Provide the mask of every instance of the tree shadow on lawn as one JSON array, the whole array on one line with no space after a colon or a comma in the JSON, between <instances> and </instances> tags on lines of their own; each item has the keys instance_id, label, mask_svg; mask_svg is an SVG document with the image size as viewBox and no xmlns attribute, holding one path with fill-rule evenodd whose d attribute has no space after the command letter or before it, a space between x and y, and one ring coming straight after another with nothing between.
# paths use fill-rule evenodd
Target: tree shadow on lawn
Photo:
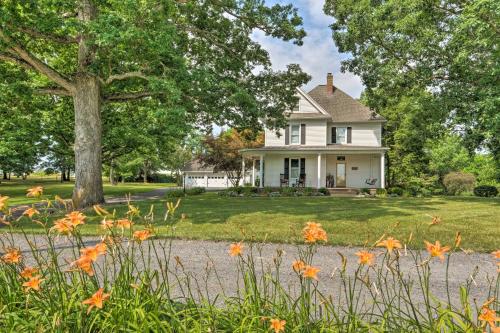
<instances>
[{"instance_id":1,"label":"tree shadow on lawn","mask_svg":"<svg viewBox=\"0 0 500 333\"><path fill-rule=\"evenodd\" d=\"M180 213L186 213L190 218L192 224L216 224L225 223L239 215L244 216L250 214L262 214L262 218L275 216L295 218L300 217L306 219L326 221L347 220L354 222L365 222L382 217L388 217L392 219L397 217L412 216L417 212L432 212L446 204L444 201L417 198L413 200L393 198L386 198L382 199L376 198L321 198L287 197L285 198L213 198L185 200L180 209Z\"/></svg>"}]
</instances>

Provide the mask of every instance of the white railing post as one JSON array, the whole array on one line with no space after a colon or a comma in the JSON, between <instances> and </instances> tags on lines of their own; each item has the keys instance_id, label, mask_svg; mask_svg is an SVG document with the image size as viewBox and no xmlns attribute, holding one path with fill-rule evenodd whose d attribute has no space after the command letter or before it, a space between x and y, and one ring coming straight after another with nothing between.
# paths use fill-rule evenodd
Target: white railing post
<instances>
[{"instance_id":1,"label":"white railing post","mask_svg":"<svg viewBox=\"0 0 500 333\"><path fill-rule=\"evenodd\" d=\"M242 161L242 175L241 186L244 186L245 184L245 159L243 156Z\"/></svg>"},{"instance_id":2,"label":"white railing post","mask_svg":"<svg viewBox=\"0 0 500 333\"><path fill-rule=\"evenodd\" d=\"M256 186L255 185L255 160L256 159L252 158L252 187Z\"/></svg>"},{"instance_id":3,"label":"white railing post","mask_svg":"<svg viewBox=\"0 0 500 333\"><path fill-rule=\"evenodd\" d=\"M317 172L317 188L319 189L321 186L321 156L322 158L321 154L318 154L318 158L317 163L318 163Z\"/></svg>"},{"instance_id":4,"label":"white railing post","mask_svg":"<svg viewBox=\"0 0 500 333\"><path fill-rule=\"evenodd\" d=\"M264 172L264 155L260 155L260 162L259 179L259 187L262 188L263 188L263 184L264 184L263 180Z\"/></svg>"},{"instance_id":5,"label":"white railing post","mask_svg":"<svg viewBox=\"0 0 500 333\"><path fill-rule=\"evenodd\" d=\"M385 188L385 153L382 153L380 159L380 180L381 188Z\"/></svg>"}]
</instances>

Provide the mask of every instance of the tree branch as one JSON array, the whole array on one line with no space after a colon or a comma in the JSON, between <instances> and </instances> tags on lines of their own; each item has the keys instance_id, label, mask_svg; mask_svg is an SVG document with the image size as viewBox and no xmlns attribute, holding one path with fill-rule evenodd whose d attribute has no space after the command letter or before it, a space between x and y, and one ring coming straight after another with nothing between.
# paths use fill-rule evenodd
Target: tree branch
<instances>
[{"instance_id":1,"label":"tree branch","mask_svg":"<svg viewBox=\"0 0 500 333\"><path fill-rule=\"evenodd\" d=\"M106 102L121 102L133 100L136 100L148 97L157 96L161 95L163 93L155 92L137 92L133 93L127 93L110 95L105 97L104 100Z\"/></svg>"},{"instance_id":2,"label":"tree branch","mask_svg":"<svg viewBox=\"0 0 500 333\"><path fill-rule=\"evenodd\" d=\"M23 60L18 58L14 56L4 54L0 53L0 60L1 60L13 63L18 65L28 70L33 71L36 69L33 67L28 63Z\"/></svg>"},{"instance_id":3,"label":"tree branch","mask_svg":"<svg viewBox=\"0 0 500 333\"><path fill-rule=\"evenodd\" d=\"M76 90L74 84L73 84L59 73L46 64L41 61L24 49L18 44L13 41L10 37L6 35L0 27L0 39L7 43L11 48L9 51L15 52L20 58L30 65L36 70L40 73L46 76L53 81L73 94Z\"/></svg>"},{"instance_id":4,"label":"tree branch","mask_svg":"<svg viewBox=\"0 0 500 333\"><path fill-rule=\"evenodd\" d=\"M55 87L56 88L49 87L45 87L47 88L40 88L35 90L36 93L39 94L44 94L62 96L72 96L72 94L70 92L63 88L59 88Z\"/></svg>"},{"instance_id":5,"label":"tree branch","mask_svg":"<svg viewBox=\"0 0 500 333\"><path fill-rule=\"evenodd\" d=\"M125 80L131 78L140 78L146 80L148 80L147 76L145 75L140 71L133 71L135 72L130 72L121 74L111 75L103 82L106 84L110 84L115 81L120 80Z\"/></svg>"},{"instance_id":6,"label":"tree branch","mask_svg":"<svg viewBox=\"0 0 500 333\"><path fill-rule=\"evenodd\" d=\"M39 31L31 28L25 27L16 27L9 25L8 26L13 28L14 29L29 35L35 38L44 39L63 44L68 44L77 43L79 39L68 36L64 36L58 35L42 32Z\"/></svg>"}]
</instances>

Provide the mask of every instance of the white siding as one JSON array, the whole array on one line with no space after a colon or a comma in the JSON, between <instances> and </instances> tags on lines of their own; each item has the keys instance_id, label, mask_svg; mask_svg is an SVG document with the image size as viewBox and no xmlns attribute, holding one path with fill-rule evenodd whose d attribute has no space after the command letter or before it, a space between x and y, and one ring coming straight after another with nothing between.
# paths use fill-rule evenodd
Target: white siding
<instances>
[{"instance_id":1,"label":"white siding","mask_svg":"<svg viewBox=\"0 0 500 333\"><path fill-rule=\"evenodd\" d=\"M327 143L331 143L331 127L352 127L352 146L381 146L381 131L382 123L355 123L351 124L347 123L328 123Z\"/></svg>"},{"instance_id":2,"label":"white siding","mask_svg":"<svg viewBox=\"0 0 500 333\"><path fill-rule=\"evenodd\" d=\"M265 146L284 146L285 144L284 130L280 130L281 136L279 137L277 136L275 131L273 130L265 129Z\"/></svg>"},{"instance_id":3,"label":"white siding","mask_svg":"<svg viewBox=\"0 0 500 333\"><path fill-rule=\"evenodd\" d=\"M295 120L290 122L290 125L295 124L306 124L306 135L305 146L325 146L327 142L327 124L326 120ZM278 137L275 132L267 129L265 131L265 146L269 147L272 146L285 146L285 135L284 137L285 130L281 130L280 133L282 133L281 137Z\"/></svg>"},{"instance_id":4,"label":"white siding","mask_svg":"<svg viewBox=\"0 0 500 333\"><path fill-rule=\"evenodd\" d=\"M327 130L327 124L326 120L301 120L294 123L302 124L306 124L306 135L305 146L325 146L327 142L326 140Z\"/></svg>"},{"instance_id":5,"label":"white siding","mask_svg":"<svg viewBox=\"0 0 500 333\"><path fill-rule=\"evenodd\" d=\"M284 156L282 157L278 155L272 156L265 156L264 161L264 186L279 187L280 185L280 174L284 172L284 164L283 160Z\"/></svg>"},{"instance_id":6,"label":"white siding","mask_svg":"<svg viewBox=\"0 0 500 333\"><path fill-rule=\"evenodd\" d=\"M346 163L346 187L351 188L380 188L380 154L374 154L372 155L340 155L345 157L345 161L337 161L337 155L328 155L326 175L333 175L335 179L335 187L336 185L336 163ZM370 186L366 184L366 180L370 178L375 178L378 180L374 185ZM353 167L358 169L353 171Z\"/></svg>"},{"instance_id":7,"label":"white siding","mask_svg":"<svg viewBox=\"0 0 500 333\"><path fill-rule=\"evenodd\" d=\"M310 113L319 113L318 111L311 103L301 96L298 97L300 97L299 104L299 112Z\"/></svg>"},{"instance_id":8,"label":"white siding","mask_svg":"<svg viewBox=\"0 0 500 333\"><path fill-rule=\"evenodd\" d=\"M305 158L306 187L316 187L317 183L317 155L273 155L265 156L264 161L264 186L279 187L280 185L280 174L284 174L284 159L287 158Z\"/></svg>"}]
</instances>

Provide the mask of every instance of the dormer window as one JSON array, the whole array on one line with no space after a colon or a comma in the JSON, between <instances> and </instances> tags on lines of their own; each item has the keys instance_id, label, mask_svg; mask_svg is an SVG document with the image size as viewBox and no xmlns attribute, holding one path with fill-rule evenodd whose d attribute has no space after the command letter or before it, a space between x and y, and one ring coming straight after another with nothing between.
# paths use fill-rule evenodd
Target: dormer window
<instances>
[{"instance_id":1,"label":"dormer window","mask_svg":"<svg viewBox=\"0 0 500 333\"><path fill-rule=\"evenodd\" d=\"M300 142L300 125L298 124L293 124L295 125L291 125L291 141L290 139L291 144L299 144Z\"/></svg>"}]
</instances>

